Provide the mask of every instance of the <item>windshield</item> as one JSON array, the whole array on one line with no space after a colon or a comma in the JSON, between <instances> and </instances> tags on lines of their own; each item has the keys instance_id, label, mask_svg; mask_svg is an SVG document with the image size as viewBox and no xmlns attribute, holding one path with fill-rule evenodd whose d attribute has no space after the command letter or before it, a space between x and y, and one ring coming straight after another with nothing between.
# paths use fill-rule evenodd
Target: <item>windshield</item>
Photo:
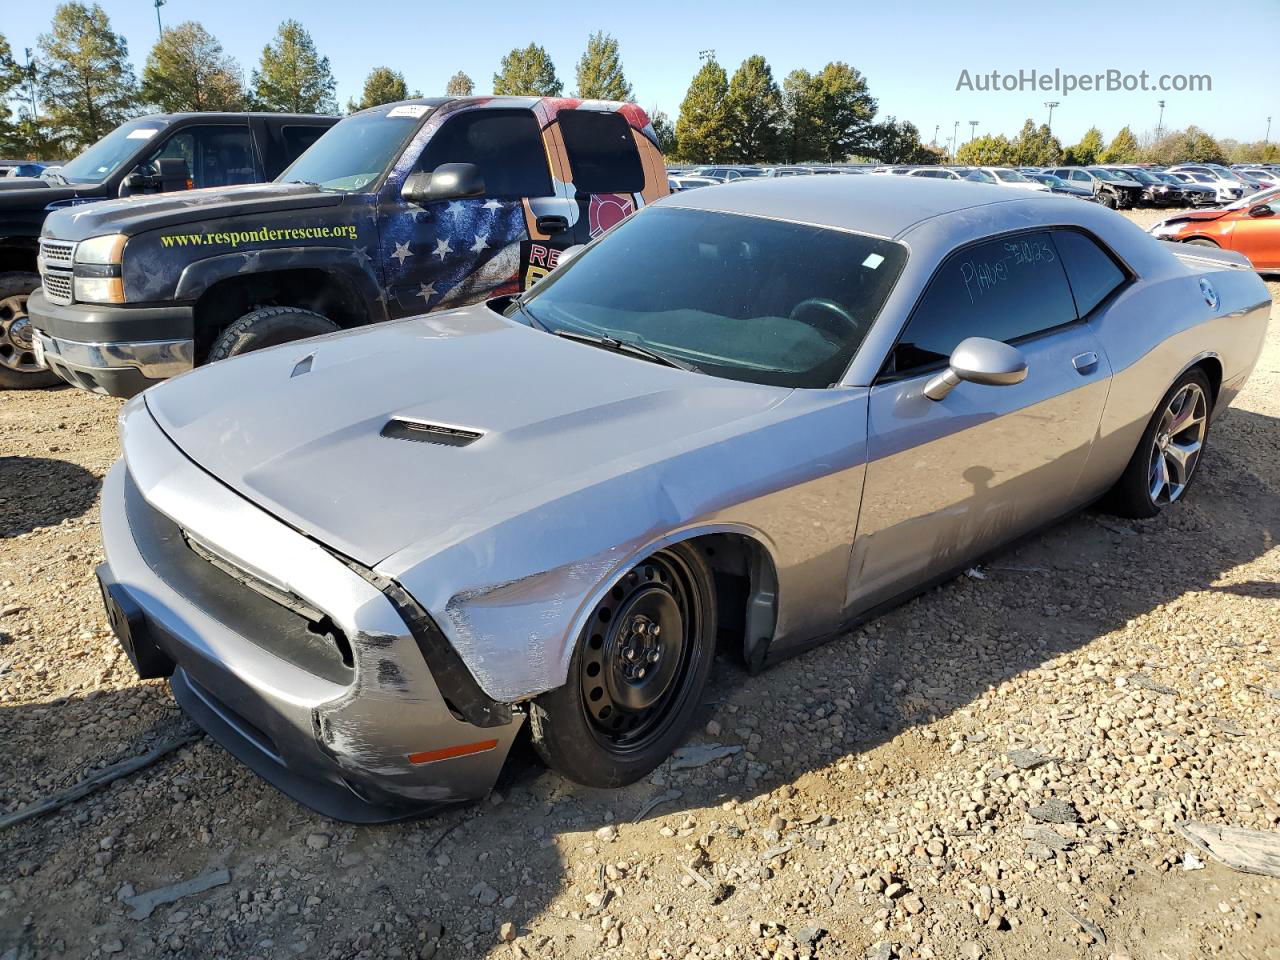
<instances>
[{"instance_id":1,"label":"windshield","mask_svg":"<svg viewBox=\"0 0 1280 960\"><path fill-rule=\"evenodd\" d=\"M1117 181L1121 179L1114 174L1107 170L1099 168L1089 168L1088 172L1094 175L1099 179L1107 181Z\"/></svg>"},{"instance_id":2,"label":"windshield","mask_svg":"<svg viewBox=\"0 0 1280 960\"><path fill-rule=\"evenodd\" d=\"M1117 180L1136 182L1142 182L1136 172L1125 170L1111 170L1109 171Z\"/></svg>"},{"instance_id":3,"label":"windshield","mask_svg":"<svg viewBox=\"0 0 1280 960\"><path fill-rule=\"evenodd\" d=\"M507 311L510 319L521 320L521 310L547 329L609 338L638 345L723 378L778 386L824 388L838 381L879 313L906 260L905 247L891 241L836 230L734 214L655 206L629 219L593 243L574 262L542 281Z\"/></svg>"},{"instance_id":4,"label":"windshield","mask_svg":"<svg viewBox=\"0 0 1280 960\"><path fill-rule=\"evenodd\" d=\"M402 104L347 117L332 127L311 146L278 178L277 182L312 182L324 189L346 192L360 192L378 179L397 159L404 145L416 129L421 119L432 108L419 104Z\"/></svg>"},{"instance_id":5,"label":"windshield","mask_svg":"<svg viewBox=\"0 0 1280 960\"><path fill-rule=\"evenodd\" d=\"M1010 170L998 169L993 172L997 178L1004 182L1023 183L1031 182L1026 176L1016 171Z\"/></svg>"},{"instance_id":6,"label":"windshield","mask_svg":"<svg viewBox=\"0 0 1280 960\"><path fill-rule=\"evenodd\" d=\"M746 178L767 176L766 170L755 168L739 168L735 170L740 176Z\"/></svg>"},{"instance_id":7,"label":"windshield","mask_svg":"<svg viewBox=\"0 0 1280 960\"><path fill-rule=\"evenodd\" d=\"M987 183L996 183L995 178L985 171L979 170L974 170L964 176L965 180L977 181Z\"/></svg>"},{"instance_id":8,"label":"windshield","mask_svg":"<svg viewBox=\"0 0 1280 960\"><path fill-rule=\"evenodd\" d=\"M72 184L91 183L101 183L124 164L166 127L168 122L152 118L129 122L121 125L57 170L56 174Z\"/></svg>"}]
</instances>

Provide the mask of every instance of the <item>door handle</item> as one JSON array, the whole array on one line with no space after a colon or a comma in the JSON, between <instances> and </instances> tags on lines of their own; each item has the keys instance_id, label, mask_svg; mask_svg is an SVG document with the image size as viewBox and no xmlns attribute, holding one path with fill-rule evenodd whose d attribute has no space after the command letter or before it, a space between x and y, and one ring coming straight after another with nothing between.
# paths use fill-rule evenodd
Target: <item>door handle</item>
<instances>
[{"instance_id":1,"label":"door handle","mask_svg":"<svg viewBox=\"0 0 1280 960\"><path fill-rule=\"evenodd\" d=\"M569 223L567 217L559 215L544 215L536 218L535 223L536 229L540 232L546 234L552 234L564 232L569 229Z\"/></svg>"},{"instance_id":2,"label":"door handle","mask_svg":"<svg viewBox=\"0 0 1280 960\"><path fill-rule=\"evenodd\" d=\"M1089 351L1073 357L1072 363L1076 370L1082 375L1086 375L1094 371L1098 367L1099 358L1096 352Z\"/></svg>"}]
</instances>

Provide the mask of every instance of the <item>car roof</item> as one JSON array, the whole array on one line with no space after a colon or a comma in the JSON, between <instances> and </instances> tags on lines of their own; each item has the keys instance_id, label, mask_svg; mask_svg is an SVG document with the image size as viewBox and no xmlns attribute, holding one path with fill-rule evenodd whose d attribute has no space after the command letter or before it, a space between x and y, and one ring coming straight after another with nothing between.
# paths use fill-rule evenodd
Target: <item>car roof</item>
<instances>
[{"instance_id":1,"label":"car roof","mask_svg":"<svg viewBox=\"0 0 1280 960\"><path fill-rule=\"evenodd\" d=\"M556 104L559 108L597 107L616 108L625 105L620 101L592 100L581 100L574 98L552 97L496 95L491 94L462 97L421 97L377 105L360 112L365 112L405 105L419 105L433 108L452 103L460 103L482 107L503 108L531 108L543 102ZM700 166L713 166L711 163Z\"/></svg>"},{"instance_id":2,"label":"car roof","mask_svg":"<svg viewBox=\"0 0 1280 960\"><path fill-rule=\"evenodd\" d=\"M283 113L264 111L229 111L225 112L184 112L146 115L132 118L125 122L140 121L155 121L160 120L170 123L177 121L196 119L207 121L234 120L249 117L272 117L284 120L314 120L318 119L336 120L341 118L335 115L317 114Z\"/></svg>"},{"instance_id":3,"label":"car roof","mask_svg":"<svg viewBox=\"0 0 1280 960\"><path fill-rule=\"evenodd\" d=\"M662 205L770 218L893 238L925 220L989 204L1024 204L1042 202L1043 194L1027 191L1027 198L1016 197L1017 191L977 182L960 185L946 180L923 177L802 177L753 179L730 190L697 191L663 200Z\"/></svg>"}]
</instances>

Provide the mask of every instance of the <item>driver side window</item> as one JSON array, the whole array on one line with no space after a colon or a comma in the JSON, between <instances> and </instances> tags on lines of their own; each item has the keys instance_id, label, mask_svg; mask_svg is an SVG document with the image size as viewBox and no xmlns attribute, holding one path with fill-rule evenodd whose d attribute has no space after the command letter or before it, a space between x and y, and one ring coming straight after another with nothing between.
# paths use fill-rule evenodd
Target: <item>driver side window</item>
<instances>
[{"instance_id":1,"label":"driver side window","mask_svg":"<svg viewBox=\"0 0 1280 960\"><path fill-rule=\"evenodd\" d=\"M430 139L423 152L419 169L429 172L446 163L471 163L477 167L484 181L486 197L500 199L518 199L528 197L554 196L554 192L538 121L529 110L477 109L450 118Z\"/></svg>"},{"instance_id":2,"label":"driver side window","mask_svg":"<svg viewBox=\"0 0 1280 960\"><path fill-rule=\"evenodd\" d=\"M1048 232L1040 231L985 241L954 252L943 263L920 298L890 358L890 376L914 375L944 365L959 342L975 335L1009 343L1077 320L1076 310L1060 257Z\"/></svg>"}]
</instances>

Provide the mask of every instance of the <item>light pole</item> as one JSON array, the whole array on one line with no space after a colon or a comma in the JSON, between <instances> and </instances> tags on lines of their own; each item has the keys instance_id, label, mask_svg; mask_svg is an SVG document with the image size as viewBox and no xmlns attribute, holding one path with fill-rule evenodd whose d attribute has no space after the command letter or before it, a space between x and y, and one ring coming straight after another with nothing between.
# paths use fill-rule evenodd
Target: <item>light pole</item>
<instances>
[{"instance_id":1,"label":"light pole","mask_svg":"<svg viewBox=\"0 0 1280 960\"><path fill-rule=\"evenodd\" d=\"M1264 136L1264 152L1269 145L1269 136L1272 118L1270 115L1265 119L1267 120L1266 133Z\"/></svg>"},{"instance_id":2,"label":"light pole","mask_svg":"<svg viewBox=\"0 0 1280 960\"><path fill-rule=\"evenodd\" d=\"M951 143L952 147L951 152L952 159L955 160L956 156L956 150L958 150L958 129L959 121L955 121L953 127L953 136L951 139Z\"/></svg>"},{"instance_id":3,"label":"light pole","mask_svg":"<svg viewBox=\"0 0 1280 960\"><path fill-rule=\"evenodd\" d=\"M971 131L970 138L969 142L971 143L973 139L976 132L976 127L980 121L972 120L968 122L971 127Z\"/></svg>"},{"instance_id":4,"label":"light pole","mask_svg":"<svg viewBox=\"0 0 1280 960\"><path fill-rule=\"evenodd\" d=\"M33 128L36 121L37 113L36 86L36 69L31 58L31 48L24 48L26 63L26 70L28 79L31 108L31 117Z\"/></svg>"},{"instance_id":5,"label":"light pole","mask_svg":"<svg viewBox=\"0 0 1280 960\"><path fill-rule=\"evenodd\" d=\"M1051 133L1053 110L1061 104L1057 101L1048 101L1043 104L1049 109L1049 114L1047 126Z\"/></svg>"},{"instance_id":6,"label":"light pole","mask_svg":"<svg viewBox=\"0 0 1280 960\"><path fill-rule=\"evenodd\" d=\"M1160 112L1157 126L1156 137L1157 141L1161 139L1162 135L1162 129L1163 113L1167 102L1159 99L1158 104Z\"/></svg>"},{"instance_id":7,"label":"light pole","mask_svg":"<svg viewBox=\"0 0 1280 960\"><path fill-rule=\"evenodd\" d=\"M715 59L715 49L707 49L699 51L699 58L701 62L705 63Z\"/></svg>"},{"instance_id":8,"label":"light pole","mask_svg":"<svg viewBox=\"0 0 1280 960\"><path fill-rule=\"evenodd\" d=\"M940 128L940 124L935 124L935 132L931 142L933 146L937 145L938 132Z\"/></svg>"}]
</instances>

